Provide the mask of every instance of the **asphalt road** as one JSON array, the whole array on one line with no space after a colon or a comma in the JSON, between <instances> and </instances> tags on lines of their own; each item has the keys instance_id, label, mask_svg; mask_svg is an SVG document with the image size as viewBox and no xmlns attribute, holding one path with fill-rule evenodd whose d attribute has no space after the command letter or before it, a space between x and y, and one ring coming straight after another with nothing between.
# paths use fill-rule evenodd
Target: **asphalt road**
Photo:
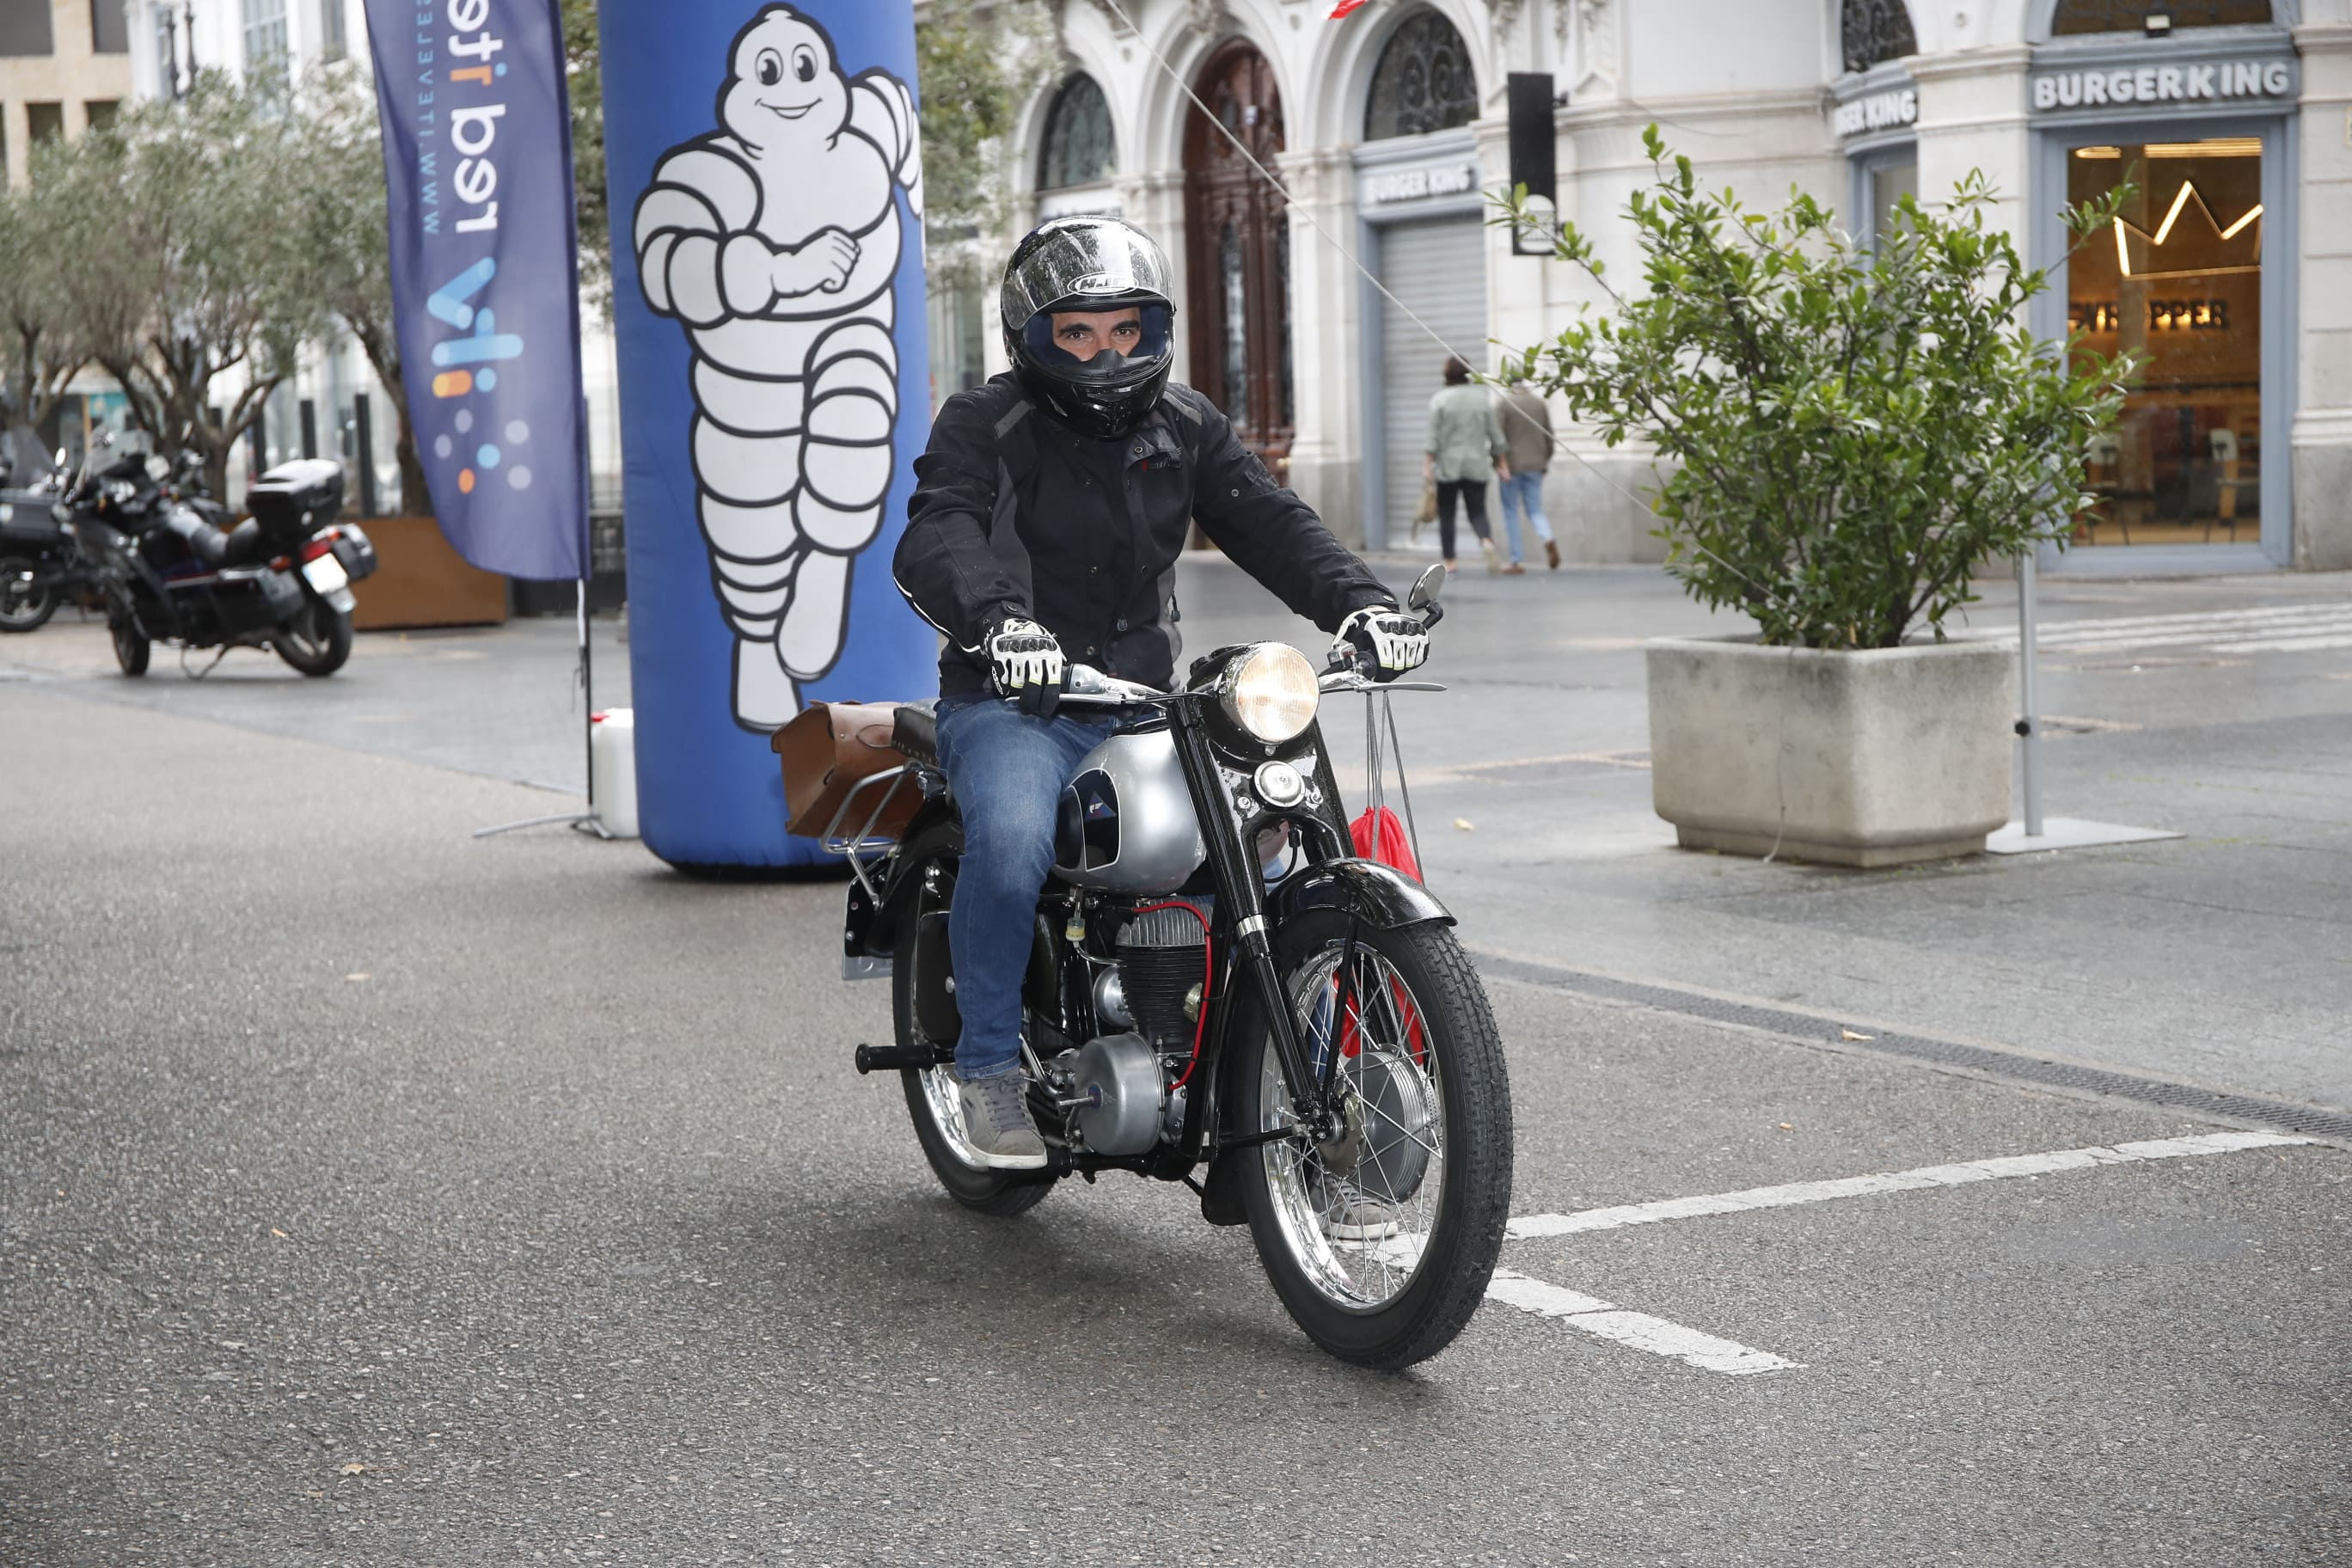
<instances>
[{"instance_id":1,"label":"asphalt road","mask_svg":"<svg viewBox=\"0 0 2352 1568\"><path fill-rule=\"evenodd\" d=\"M961 1214L930 1184L892 1086L854 1077L848 1049L886 1028L887 998L835 978L836 887L687 883L633 847L554 832L474 841L471 827L549 808L546 792L271 730L181 711L167 681L133 694L49 667L47 678L0 682L0 801L11 894L0 910L0 1562L16 1565L926 1563L2335 1563L2352 1558L2344 1236L2352 1218L2352 1152L2286 1142L2151 1157L2214 1127L2119 1102L2063 1098L1524 984L1492 984L1515 1081L1522 1218L2095 1147L2106 1153L1711 1205L1581 1219L1505 1248L1521 1305L1491 1301L1446 1355L1402 1376L1364 1374L1322 1358L1286 1321L1241 1233L1203 1227L1187 1193L1125 1178L1074 1186L1009 1223ZM1475 946L1553 945L1594 920L1549 905L1506 919L1495 811L1431 857ZM1524 637L1486 595L1513 584L1465 585L1465 649ZM1876 951L1854 968L1918 1016L1941 1005ZM1605 670L1589 718L1595 750L1621 741L1625 700ZM1832 883L1779 867L1766 897L1830 910ZM1497 728L1488 756L1550 754L1555 738ZM1853 915L1784 921L1799 957ZM1600 620L1607 597L1561 583L1563 606ZM1916 878L1913 899L1971 883ZM2256 1042L2250 1072L2291 1059Z\"/></svg>"}]
</instances>

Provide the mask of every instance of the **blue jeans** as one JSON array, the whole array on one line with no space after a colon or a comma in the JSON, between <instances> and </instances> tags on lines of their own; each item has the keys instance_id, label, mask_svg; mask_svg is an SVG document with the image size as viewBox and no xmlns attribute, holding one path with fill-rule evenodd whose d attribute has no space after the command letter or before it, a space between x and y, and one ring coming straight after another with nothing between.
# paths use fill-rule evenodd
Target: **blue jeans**
<instances>
[{"instance_id":1,"label":"blue jeans","mask_svg":"<svg viewBox=\"0 0 2352 1568\"><path fill-rule=\"evenodd\" d=\"M1554 536L1542 505L1543 472L1515 472L1499 483L1500 507L1507 535L1510 562L1519 563L1523 558L1517 511L1523 510L1536 541L1549 542Z\"/></svg>"},{"instance_id":2,"label":"blue jeans","mask_svg":"<svg viewBox=\"0 0 2352 1568\"><path fill-rule=\"evenodd\" d=\"M963 820L964 849L950 911L949 936L961 1029L956 1049L957 1072L967 1080L1017 1065L1023 1021L1023 985L1032 948L1039 893L1052 864L1057 801L1086 754L1119 727L1117 718L1074 718L1066 712L1048 720L1023 714L997 697L974 694L943 699L938 706L937 744Z\"/></svg>"}]
</instances>

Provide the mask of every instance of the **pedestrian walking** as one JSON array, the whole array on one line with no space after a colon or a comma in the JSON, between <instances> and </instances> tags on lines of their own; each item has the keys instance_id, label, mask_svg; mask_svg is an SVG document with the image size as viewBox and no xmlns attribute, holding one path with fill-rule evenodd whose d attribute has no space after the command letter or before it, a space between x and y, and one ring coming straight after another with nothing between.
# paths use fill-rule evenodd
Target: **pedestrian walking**
<instances>
[{"instance_id":1,"label":"pedestrian walking","mask_svg":"<svg viewBox=\"0 0 2352 1568\"><path fill-rule=\"evenodd\" d=\"M1506 438L1508 472L1498 481L1499 500L1512 568L1520 568L1523 560L1518 514L1523 512L1533 538L1542 543L1549 569L1559 569L1561 556L1543 506L1542 492L1554 441L1549 408L1543 395L1526 380L1524 370L1507 364L1504 374L1509 384L1500 395L1498 412Z\"/></svg>"},{"instance_id":2,"label":"pedestrian walking","mask_svg":"<svg viewBox=\"0 0 2352 1568\"><path fill-rule=\"evenodd\" d=\"M1430 430L1424 454L1423 480L1435 482L1442 554L1447 571L1455 570L1455 517L1457 505L1466 507L1469 521L1486 556L1490 573L1505 570L1491 536L1486 511L1486 476L1491 472L1507 480L1511 471L1507 459L1507 445L1491 395L1485 387L1471 384L1471 367L1458 357L1449 357L1443 369L1446 384L1433 396L1430 406Z\"/></svg>"}]
</instances>

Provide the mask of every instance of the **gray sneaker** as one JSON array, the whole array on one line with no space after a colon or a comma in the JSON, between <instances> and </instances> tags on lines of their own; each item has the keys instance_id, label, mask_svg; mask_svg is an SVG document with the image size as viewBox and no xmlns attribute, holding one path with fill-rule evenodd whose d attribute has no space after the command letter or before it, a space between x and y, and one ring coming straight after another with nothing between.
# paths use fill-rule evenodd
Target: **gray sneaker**
<instances>
[{"instance_id":1,"label":"gray sneaker","mask_svg":"<svg viewBox=\"0 0 2352 1568\"><path fill-rule=\"evenodd\" d=\"M955 1074L966 1139L982 1164L992 1169L1040 1169L1046 1164L1046 1149L1034 1125L1026 1102L1026 1077L1017 1066L969 1081Z\"/></svg>"}]
</instances>

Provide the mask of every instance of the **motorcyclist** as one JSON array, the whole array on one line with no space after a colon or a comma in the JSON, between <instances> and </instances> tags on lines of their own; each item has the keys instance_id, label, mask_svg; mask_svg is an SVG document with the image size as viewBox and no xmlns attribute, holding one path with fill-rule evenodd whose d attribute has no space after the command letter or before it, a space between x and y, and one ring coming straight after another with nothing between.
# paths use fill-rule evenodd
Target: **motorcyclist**
<instances>
[{"instance_id":1,"label":"motorcyclist","mask_svg":"<svg viewBox=\"0 0 2352 1568\"><path fill-rule=\"evenodd\" d=\"M948 925L961 1026L954 1071L968 1139L992 1168L1041 1168L1046 1152L1027 1109L1021 1059L1022 984L1039 893L1053 859L1056 802L1079 762L1118 722L1055 710L1071 661L1159 688L1173 686L1180 647L1175 566L1192 524L1283 601L1391 679L1427 657L1423 626L1294 493L1277 484L1205 395L1171 380L1173 315L1166 257L1150 236L1114 218L1051 220L1021 240L1004 272L999 308L1011 370L944 403L923 456L893 572L902 594L942 635L938 750L962 813L964 847Z\"/></svg>"}]
</instances>

